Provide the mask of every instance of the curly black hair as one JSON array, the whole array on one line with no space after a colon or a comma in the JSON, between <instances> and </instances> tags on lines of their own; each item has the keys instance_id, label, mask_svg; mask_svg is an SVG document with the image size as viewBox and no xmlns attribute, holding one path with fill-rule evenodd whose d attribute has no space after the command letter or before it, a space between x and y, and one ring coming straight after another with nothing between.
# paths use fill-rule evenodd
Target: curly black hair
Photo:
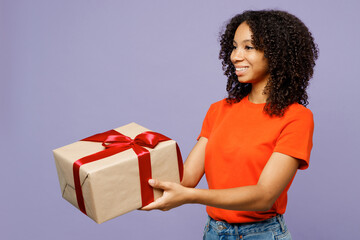
<instances>
[{"instance_id":1,"label":"curly black hair","mask_svg":"<svg viewBox=\"0 0 360 240\"><path fill-rule=\"evenodd\" d=\"M236 30L241 23L246 22L250 28L252 35L252 43L256 49L264 52L264 56L268 61L269 73L270 77L264 90L268 95L264 110L269 116L282 116L289 105L296 103L308 106L308 96L306 90L309 80L312 78L315 61L318 57L318 48L313 38L311 33L301 20L288 12L276 10L263 10L261 11L246 11L231 18L224 29L220 34L220 48L219 58L222 62L222 67L226 76L228 77L226 89L228 93L227 101L229 104L238 102L250 93L252 87L250 83L240 83L235 72L235 68L230 59L233 48L233 41Z\"/></svg>"}]
</instances>

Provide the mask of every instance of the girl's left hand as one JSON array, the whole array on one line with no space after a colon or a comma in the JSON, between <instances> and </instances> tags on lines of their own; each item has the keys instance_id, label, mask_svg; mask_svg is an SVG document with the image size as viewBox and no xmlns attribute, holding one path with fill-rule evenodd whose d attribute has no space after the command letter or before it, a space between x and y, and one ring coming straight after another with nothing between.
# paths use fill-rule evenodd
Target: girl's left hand
<instances>
[{"instance_id":1,"label":"girl's left hand","mask_svg":"<svg viewBox=\"0 0 360 240\"><path fill-rule=\"evenodd\" d=\"M177 183L169 182L163 182L155 179L151 179L147 182L154 188L163 190L163 196L157 199L153 202L141 208L140 210L147 210L160 209L158 210L166 211L184 204L188 202L189 200L190 193L191 189L183 186Z\"/></svg>"}]
</instances>

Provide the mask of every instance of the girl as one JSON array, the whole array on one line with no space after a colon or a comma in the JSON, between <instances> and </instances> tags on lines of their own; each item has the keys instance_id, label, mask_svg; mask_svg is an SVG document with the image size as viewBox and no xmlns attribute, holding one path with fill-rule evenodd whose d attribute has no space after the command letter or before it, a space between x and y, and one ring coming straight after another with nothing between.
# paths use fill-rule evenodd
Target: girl
<instances>
[{"instance_id":1,"label":"girl","mask_svg":"<svg viewBox=\"0 0 360 240\"><path fill-rule=\"evenodd\" d=\"M167 210L188 203L206 204L209 217L204 232L204 239L292 239L283 219L287 203L287 192L298 169L307 169L312 145L313 125L313 116L310 110L306 108L308 97L306 91L318 54L317 47L309 30L298 18L284 11L267 10L265 11L247 11L233 17L228 23L220 39L221 48L219 57L222 61L223 71L228 78L227 87L228 97L211 105L205 117L198 141L189 155L185 163L183 180L181 184L160 181L153 179L149 180L150 186L164 190L163 196L142 209L146 210L156 209ZM205 172L209 189L194 189Z\"/></svg>"}]
</instances>

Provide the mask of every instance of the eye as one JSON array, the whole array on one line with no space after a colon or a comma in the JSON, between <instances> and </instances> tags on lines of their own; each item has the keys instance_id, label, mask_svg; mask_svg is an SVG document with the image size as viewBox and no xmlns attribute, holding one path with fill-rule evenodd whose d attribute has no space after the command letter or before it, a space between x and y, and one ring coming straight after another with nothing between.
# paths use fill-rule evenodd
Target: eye
<instances>
[{"instance_id":1,"label":"eye","mask_svg":"<svg viewBox=\"0 0 360 240\"><path fill-rule=\"evenodd\" d=\"M245 47L246 50L250 50L254 49L254 47L247 45Z\"/></svg>"},{"instance_id":2,"label":"eye","mask_svg":"<svg viewBox=\"0 0 360 240\"><path fill-rule=\"evenodd\" d=\"M232 47L232 49L236 49L237 48L234 44Z\"/></svg>"}]
</instances>

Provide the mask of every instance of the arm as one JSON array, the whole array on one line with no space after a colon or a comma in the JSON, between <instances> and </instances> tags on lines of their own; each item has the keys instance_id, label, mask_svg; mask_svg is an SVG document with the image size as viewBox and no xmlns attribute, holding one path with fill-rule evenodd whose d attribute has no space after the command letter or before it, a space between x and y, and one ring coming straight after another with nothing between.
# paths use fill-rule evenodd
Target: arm
<instances>
[{"instance_id":1,"label":"arm","mask_svg":"<svg viewBox=\"0 0 360 240\"><path fill-rule=\"evenodd\" d=\"M297 170L299 163L296 159L284 154L278 153L273 153L265 167L256 185L242 187L229 189L213 190L208 190L200 189L197 191L192 191L186 198L190 202L203 204L215 207L233 210L256 211L265 211L270 209L285 188L293 178Z\"/></svg>"},{"instance_id":2,"label":"arm","mask_svg":"<svg viewBox=\"0 0 360 240\"><path fill-rule=\"evenodd\" d=\"M188 157L185 162L184 167L184 172L183 179L181 183L183 186L192 188L196 187L198 183L201 179L204 174L204 165L205 153L205 149L207 142L207 138L201 137L194 147L191 151Z\"/></svg>"},{"instance_id":3,"label":"arm","mask_svg":"<svg viewBox=\"0 0 360 240\"><path fill-rule=\"evenodd\" d=\"M163 196L152 203L144 207L143 210L151 210L153 209L168 210L186 203L197 203L225 209L236 210L259 211L265 211L271 208L274 203L281 193L289 183L294 176L299 165L299 161L296 159L287 155L275 152L271 156L262 173L257 184L256 185L227 189L221 189L213 190L188 188L175 183L167 182L161 182L157 180L150 180L149 184L155 188L159 188L164 190Z\"/></svg>"}]
</instances>

